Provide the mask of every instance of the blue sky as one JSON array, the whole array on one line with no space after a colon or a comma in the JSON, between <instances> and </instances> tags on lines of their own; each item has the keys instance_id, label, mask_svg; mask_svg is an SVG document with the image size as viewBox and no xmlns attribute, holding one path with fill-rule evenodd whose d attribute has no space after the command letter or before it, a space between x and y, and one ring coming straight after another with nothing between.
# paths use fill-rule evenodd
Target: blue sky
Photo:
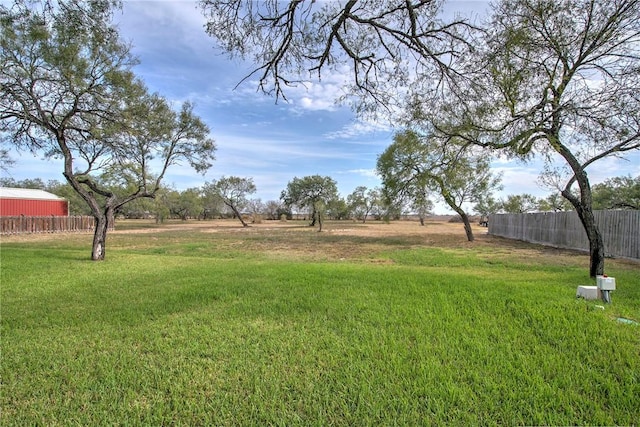
<instances>
[{"instance_id":1,"label":"blue sky","mask_svg":"<svg viewBox=\"0 0 640 427\"><path fill-rule=\"evenodd\" d=\"M212 168L203 176L185 167L173 167L166 176L165 184L180 190L201 185L224 176L252 177L258 192L252 196L264 201L276 200L291 178L317 174L330 176L337 182L340 193L344 198L360 184L372 188L381 184L374 172L376 159L392 141L393 130L384 125L358 120L347 106L337 106L334 101L348 75L323 75L322 82L313 82L304 87L293 88L287 92L289 102L278 101L259 92L254 81L248 81L236 88L241 79L252 70L252 65L229 59L214 48L214 41L204 33L204 18L193 1L125 1L123 11L117 11L114 18L123 39L129 41L141 63L134 69L151 90L159 93L177 105L188 100L195 102L195 111L209 126L217 145L216 160ZM495 170L503 173L504 189L495 196L528 193L541 197L551 192L535 184L542 165L536 163L524 164L503 161L494 163ZM8 174L15 179L35 178L63 180L61 163L46 160L23 153ZM640 174L640 156L635 154L631 161L604 160L589 173L593 184L612 176ZM484 1L451 1L448 5L449 13L482 14L489 4ZM435 213L446 213L450 210L439 202Z\"/></svg>"}]
</instances>

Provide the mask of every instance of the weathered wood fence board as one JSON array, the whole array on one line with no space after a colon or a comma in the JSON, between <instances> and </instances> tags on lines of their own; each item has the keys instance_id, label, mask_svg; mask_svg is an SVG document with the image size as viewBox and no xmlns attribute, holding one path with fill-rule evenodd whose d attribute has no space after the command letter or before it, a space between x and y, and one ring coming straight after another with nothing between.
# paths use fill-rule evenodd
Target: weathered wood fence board
<instances>
[{"instance_id":1,"label":"weathered wood fence board","mask_svg":"<svg viewBox=\"0 0 640 427\"><path fill-rule=\"evenodd\" d=\"M87 232L94 231L95 227L95 219L90 216L4 216L0 218L0 234L20 234L43 233L74 232Z\"/></svg>"},{"instance_id":2,"label":"weathered wood fence board","mask_svg":"<svg viewBox=\"0 0 640 427\"><path fill-rule=\"evenodd\" d=\"M576 211L568 212L550 212L519 214L495 214L489 216L489 234L509 238L556 247L589 251L589 245L587 237ZM640 211L634 210L608 210L594 212L596 222L603 237L606 256L640 259Z\"/></svg>"}]
</instances>

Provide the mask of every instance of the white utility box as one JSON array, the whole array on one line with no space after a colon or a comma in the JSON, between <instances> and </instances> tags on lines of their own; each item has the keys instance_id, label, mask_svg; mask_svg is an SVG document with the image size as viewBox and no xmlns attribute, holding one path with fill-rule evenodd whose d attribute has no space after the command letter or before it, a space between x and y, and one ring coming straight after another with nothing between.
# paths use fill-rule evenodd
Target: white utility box
<instances>
[{"instance_id":1,"label":"white utility box","mask_svg":"<svg viewBox=\"0 0 640 427\"><path fill-rule=\"evenodd\" d=\"M599 290L597 286L578 286L577 290L576 297L581 297L587 300L594 300L599 299Z\"/></svg>"},{"instance_id":2,"label":"white utility box","mask_svg":"<svg viewBox=\"0 0 640 427\"><path fill-rule=\"evenodd\" d=\"M596 276L596 278L597 288L601 290L607 290L611 291L616 289L615 278L611 277L601 276Z\"/></svg>"}]
</instances>

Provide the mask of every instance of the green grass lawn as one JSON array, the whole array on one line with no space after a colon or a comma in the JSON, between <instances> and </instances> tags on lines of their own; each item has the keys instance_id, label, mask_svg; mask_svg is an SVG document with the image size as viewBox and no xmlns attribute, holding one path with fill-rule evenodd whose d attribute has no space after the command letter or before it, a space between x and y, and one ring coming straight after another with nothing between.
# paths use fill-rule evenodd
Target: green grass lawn
<instances>
[{"instance_id":1,"label":"green grass lawn","mask_svg":"<svg viewBox=\"0 0 640 427\"><path fill-rule=\"evenodd\" d=\"M619 284L611 305L575 299L576 285L589 284L587 256L494 239L474 244L420 244L429 231L408 240L398 236L359 237L357 223L338 226L353 229L351 234L318 233L307 228L192 230L151 230L138 234L113 234L108 237L106 262L89 261L91 236L85 234L21 240L3 236L1 248L1 425L303 425L634 425L640 420L640 325L618 322L619 316L640 321L640 265L607 260L607 271Z\"/></svg>"}]
</instances>

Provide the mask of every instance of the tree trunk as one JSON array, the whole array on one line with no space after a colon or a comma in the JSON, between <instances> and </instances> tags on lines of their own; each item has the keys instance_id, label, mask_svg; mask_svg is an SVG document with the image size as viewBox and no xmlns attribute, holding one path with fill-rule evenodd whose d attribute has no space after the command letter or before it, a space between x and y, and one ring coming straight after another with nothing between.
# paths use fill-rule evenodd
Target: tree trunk
<instances>
[{"instance_id":1,"label":"tree trunk","mask_svg":"<svg viewBox=\"0 0 640 427\"><path fill-rule=\"evenodd\" d=\"M314 227L316 224L317 217L316 215L317 211L315 205L315 203L312 207L311 217L311 221L309 225L309 227Z\"/></svg>"},{"instance_id":2,"label":"tree trunk","mask_svg":"<svg viewBox=\"0 0 640 427\"><path fill-rule=\"evenodd\" d=\"M474 242L474 237L468 215L463 211L458 212L464 224L464 227L468 241L472 242L473 240Z\"/></svg>"},{"instance_id":3,"label":"tree trunk","mask_svg":"<svg viewBox=\"0 0 640 427\"><path fill-rule=\"evenodd\" d=\"M577 211L588 238L589 242L590 264L589 272L591 277L604 274L604 260L605 262L604 245L602 236L595 222L595 218L592 209L589 207L582 206Z\"/></svg>"},{"instance_id":4,"label":"tree trunk","mask_svg":"<svg viewBox=\"0 0 640 427\"><path fill-rule=\"evenodd\" d=\"M593 228L593 235L589 238L590 244L590 277L594 277L594 278L598 275L604 275L604 259L605 261L604 247L602 237L597 228Z\"/></svg>"},{"instance_id":5,"label":"tree trunk","mask_svg":"<svg viewBox=\"0 0 640 427\"><path fill-rule=\"evenodd\" d=\"M320 211L318 209L316 212L318 224L319 226L318 232L322 232L323 223L322 220L322 215Z\"/></svg>"},{"instance_id":6,"label":"tree trunk","mask_svg":"<svg viewBox=\"0 0 640 427\"><path fill-rule=\"evenodd\" d=\"M590 264L589 273L591 278L604 274L604 263L605 259L604 252L604 243L600 232L595 221L592 205L592 194L589 181L584 168L575 166L570 162L574 171L574 177L570 180L561 193L575 208L587 236L589 242ZM577 197L571 193L571 187L574 178L577 182L580 190L580 196Z\"/></svg>"},{"instance_id":7,"label":"tree trunk","mask_svg":"<svg viewBox=\"0 0 640 427\"><path fill-rule=\"evenodd\" d=\"M248 225L243 219L241 214L233 204L227 204L232 210L234 214L240 221L243 227L248 227Z\"/></svg>"},{"instance_id":8,"label":"tree trunk","mask_svg":"<svg viewBox=\"0 0 640 427\"><path fill-rule=\"evenodd\" d=\"M455 203L455 201L447 191L445 191L444 186L441 182L440 184L442 191L441 193L447 204L459 215L463 222L467 238L470 242L474 241L474 237L471 226L468 216L462 208Z\"/></svg>"},{"instance_id":9,"label":"tree trunk","mask_svg":"<svg viewBox=\"0 0 640 427\"><path fill-rule=\"evenodd\" d=\"M92 250L91 259L94 261L101 261L105 259L106 237L109 224L108 223L108 219L106 215L97 215L93 217L95 217L96 223L94 232L94 236L92 246Z\"/></svg>"}]
</instances>

